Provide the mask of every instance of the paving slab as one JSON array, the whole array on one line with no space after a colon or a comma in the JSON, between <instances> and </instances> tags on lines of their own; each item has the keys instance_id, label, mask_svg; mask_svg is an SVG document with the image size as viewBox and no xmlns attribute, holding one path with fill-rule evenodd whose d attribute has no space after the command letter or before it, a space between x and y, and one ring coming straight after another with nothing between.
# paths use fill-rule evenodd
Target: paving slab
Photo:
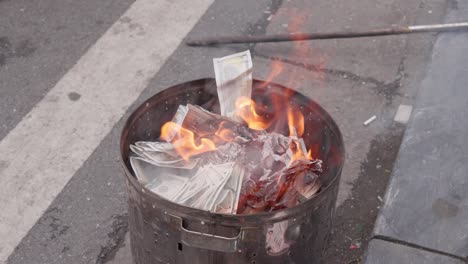
<instances>
[{"instance_id":1,"label":"paving slab","mask_svg":"<svg viewBox=\"0 0 468 264\"><path fill-rule=\"evenodd\" d=\"M465 263L458 259L443 255L411 247L382 240L374 239L369 243L369 253L366 258L366 263L379 264L399 263L414 264L418 264L422 263L427 264L438 264L442 263L449 264L460 264Z\"/></svg>"},{"instance_id":2,"label":"paving slab","mask_svg":"<svg viewBox=\"0 0 468 264\"><path fill-rule=\"evenodd\" d=\"M466 119L468 112L468 91L466 87L468 83L468 68L466 64L468 60L468 33L449 33L440 35L434 47L432 61L427 70L426 76L419 91L416 105L405 135L387 192L384 206L376 222L375 235L386 237L418 245L463 258L468 257L468 185L468 123ZM468 3L460 1L448 16L448 21L455 21L468 15Z\"/></svg>"}]
</instances>

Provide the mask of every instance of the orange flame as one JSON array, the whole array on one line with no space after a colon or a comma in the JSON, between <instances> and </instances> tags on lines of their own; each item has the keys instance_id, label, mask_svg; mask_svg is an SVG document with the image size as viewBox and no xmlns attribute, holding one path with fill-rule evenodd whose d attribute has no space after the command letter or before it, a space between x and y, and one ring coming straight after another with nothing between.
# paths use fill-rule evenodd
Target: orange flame
<instances>
[{"instance_id":1,"label":"orange flame","mask_svg":"<svg viewBox=\"0 0 468 264\"><path fill-rule=\"evenodd\" d=\"M300 142L294 141L295 145L295 150L294 148L293 156L290 162L290 164L296 160L300 160L306 158L305 153L303 153L302 149L299 143Z\"/></svg>"},{"instance_id":2,"label":"orange flame","mask_svg":"<svg viewBox=\"0 0 468 264\"><path fill-rule=\"evenodd\" d=\"M303 136L304 130L304 117L302 113L297 109L291 108L293 107L288 107L287 111L287 115L288 125L290 136L291 137L295 136L299 138Z\"/></svg>"},{"instance_id":3,"label":"orange flame","mask_svg":"<svg viewBox=\"0 0 468 264\"><path fill-rule=\"evenodd\" d=\"M269 122L263 117L256 112L256 106L255 102L251 99L246 97L241 97L236 100L236 107L237 115L241 117L247 124L249 128L256 130L264 130L270 126L271 122Z\"/></svg>"},{"instance_id":4,"label":"orange flame","mask_svg":"<svg viewBox=\"0 0 468 264\"><path fill-rule=\"evenodd\" d=\"M194 133L192 131L188 130L173 122L166 122L161 129L161 137L162 139L172 143L176 151L181 155L184 160L188 160L191 156L214 150L216 149L215 144L210 140L206 138L201 138L197 144Z\"/></svg>"},{"instance_id":5,"label":"orange flame","mask_svg":"<svg viewBox=\"0 0 468 264\"><path fill-rule=\"evenodd\" d=\"M308 158L308 159L313 160L312 151L312 149L309 149L307 154Z\"/></svg>"}]
</instances>

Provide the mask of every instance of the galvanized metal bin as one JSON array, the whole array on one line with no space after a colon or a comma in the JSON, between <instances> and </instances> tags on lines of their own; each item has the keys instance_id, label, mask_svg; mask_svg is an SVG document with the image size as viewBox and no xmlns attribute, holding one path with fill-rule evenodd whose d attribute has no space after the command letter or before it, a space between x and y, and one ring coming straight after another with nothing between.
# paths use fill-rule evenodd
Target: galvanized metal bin
<instances>
[{"instance_id":1,"label":"galvanized metal bin","mask_svg":"<svg viewBox=\"0 0 468 264\"><path fill-rule=\"evenodd\" d=\"M163 199L142 186L133 175L128 159L129 151L129 144L142 140L156 140L159 136L161 125L172 118L179 104L197 104L215 112L219 109L215 81L211 79L202 79L174 86L155 95L142 104L129 118L123 130L121 138L121 155L125 170L128 195L131 246L134 260L136 264L173 263L207 264L212 263L247 263L251 264L270 263L320 263L331 230L335 204L344 156L344 147L341 134L336 124L323 108L306 97L285 87L275 84L265 85L262 81L254 80L252 98L256 101L260 101L272 94L292 94L291 100L302 112L306 120L304 138L306 145L319 146L315 155L324 161L323 187L320 192L309 200L295 207L274 212L251 215L222 215L185 207Z\"/></svg>"}]
</instances>

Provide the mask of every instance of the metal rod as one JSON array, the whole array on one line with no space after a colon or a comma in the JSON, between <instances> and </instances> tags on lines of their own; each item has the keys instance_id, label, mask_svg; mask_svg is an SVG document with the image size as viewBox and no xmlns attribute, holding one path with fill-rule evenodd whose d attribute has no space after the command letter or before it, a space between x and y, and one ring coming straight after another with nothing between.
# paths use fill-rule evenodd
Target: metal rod
<instances>
[{"instance_id":1,"label":"metal rod","mask_svg":"<svg viewBox=\"0 0 468 264\"><path fill-rule=\"evenodd\" d=\"M463 22L459 23L438 24L428 25L422 25L403 27L395 27L368 31L354 32L341 32L319 33L308 33L286 34L259 36L230 36L206 38L192 39L187 40L186 44L190 46L207 46L225 44L252 43L267 42L303 41L306 40L329 39L354 38L391 35L396 35L425 32L441 32L463 30L468 30L468 22Z\"/></svg>"}]
</instances>

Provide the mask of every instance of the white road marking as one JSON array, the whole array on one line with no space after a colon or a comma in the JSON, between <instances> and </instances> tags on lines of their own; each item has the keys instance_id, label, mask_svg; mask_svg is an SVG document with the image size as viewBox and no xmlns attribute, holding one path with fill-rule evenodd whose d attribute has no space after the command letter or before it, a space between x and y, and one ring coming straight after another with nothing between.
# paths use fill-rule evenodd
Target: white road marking
<instances>
[{"instance_id":1,"label":"white road marking","mask_svg":"<svg viewBox=\"0 0 468 264\"><path fill-rule=\"evenodd\" d=\"M411 114L412 110L412 106L410 105L399 105L398 109L394 118L394 121L404 124L405 124L409 121Z\"/></svg>"},{"instance_id":2,"label":"white road marking","mask_svg":"<svg viewBox=\"0 0 468 264\"><path fill-rule=\"evenodd\" d=\"M62 189L138 96L191 29L209 7L214 0L192 0L188 9L186 1L169 1L137 0L126 12L90 49L75 65L0 143L0 263L4 262ZM73 101L69 98L77 99L78 95L67 97L71 93L81 94L79 100Z\"/></svg>"}]
</instances>

